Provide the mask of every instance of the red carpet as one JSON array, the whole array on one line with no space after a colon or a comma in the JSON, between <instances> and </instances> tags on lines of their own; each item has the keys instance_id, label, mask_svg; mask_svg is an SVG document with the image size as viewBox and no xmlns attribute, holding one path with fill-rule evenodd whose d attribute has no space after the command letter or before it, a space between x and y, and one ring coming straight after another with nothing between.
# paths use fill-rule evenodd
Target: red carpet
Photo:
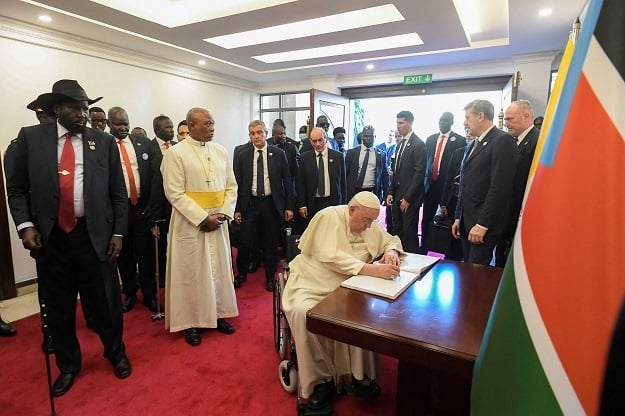
<instances>
[{"instance_id":1,"label":"red carpet","mask_svg":"<svg viewBox=\"0 0 625 416\"><path fill-rule=\"evenodd\" d=\"M139 302L131 312L125 315L124 339L128 356L133 366L133 374L128 378L120 381L114 377L110 363L102 357L102 346L96 334L86 329L80 311L78 315L78 335L83 352L82 370L70 392L55 400L57 416L178 415L267 415L275 416L296 414L296 396L284 391L278 378L279 357L273 345L272 294L264 290L264 273L262 269L248 277L248 282L237 292L240 316L231 320L237 332L229 336L210 330L204 332L201 346L193 348L185 343L182 333L171 334L165 331L163 321L154 322L150 320L151 313ZM44 356L41 352L41 336L39 316L32 316L14 323L19 332L15 338L0 338L0 371L2 383L0 390L0 415L50 415ZM374 401L342 396L335 400L335 414L352 416L367 415L393 415L395 410L396 376L397 360L381 355L381 375L378 381L382 388L382 395ZM58 374L52 355L53 381Z\"/></svg>"}]
</instances>

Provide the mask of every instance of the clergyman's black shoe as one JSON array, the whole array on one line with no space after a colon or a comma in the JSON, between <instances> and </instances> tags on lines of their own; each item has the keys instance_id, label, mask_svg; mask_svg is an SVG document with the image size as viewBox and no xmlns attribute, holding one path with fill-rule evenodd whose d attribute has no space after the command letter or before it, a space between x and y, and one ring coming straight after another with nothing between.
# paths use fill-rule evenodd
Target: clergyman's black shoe
<instances>
[{"instance_id":1,"label":"clergyman's black shoe","mask_svg":"<svg viewBox=\"0 0 625 416\"><path fill-rule=\"evenodd\" d=\"M126 295L125 299L122 303L122 310L124 313L128 312L134 308L136 301L136 296L132 295Z\"/></svg>"},{"instance_id":2,"label":"clergyman's black shoe","mask_svg":"<svg viewBox=\"0 0 625 416\"><path fill-rule=\"evenodd\" d=\"M226 334L232 334L235 332L235 328L224 319L222 318L218 318L217 321L217 325L216 329L220 332Z\"/></svg>"},{"instance_id":3,"label":"clergyman's black shoe","mask_svg":"<svg viewBox=\"0 0 625 416\"><path fill-rule=\"evenodd\" d=\"M113 363L113 370L114 374L117 378L122 379L126 378L130 375L132 371L132 366L126 355L123 358L116 363Z\"/></svg>"},{"instance_id":4,"label":"clergyman's black shoe","mask_svg":"<svg viewBox=\"0 0 625 416\"><path fill-rule=\"evenodd\" d=\"M61 373L58 377L54 383L52 387L52 396L57 397L64 395L73 385L74 378L77 376L73 373Z\"/></svg>"},{"instance_id":5,"label":"clergyman's black shoe","mask_svg":"<svg viewBox=\"0 0 625 416\"><path fill-rule=\"evenodd\" d=\"M190 328L185 331L185 340L189 345L193 346L197 346L201 344L201 336L200 332L198 328Z\"/></svg>"},{"instance_id":6,"label":"clergyman's black shoe","mask_svg":"<svg viewBox=\"0 0 625 416\"><path fill-rule=\"evenodd\" d=\"M266 278L265 286L267 291L273 292L275 287L275 283L273 278L268 278L267 280Z\"/></svg>"},{"instance_id":7,"label":"clergyman's black shoe","mask_svg":"<svg viewBox=\"0 0 625 416\"><path fill-rule=\"evenodd\" d=\"M237 276L236 276L233 284L235 289L242 287L243 283L247 280L247 276L245 274L241 274Z\"/></svg>"},{"instance_id":8,"label":"clergyman's black shoe","mask_svg":"<svg viewBox=\"0 0 625 416\"><path fill-rule=\"evenodd\" d=\"M0 319L0 336L5 337L9 337L17 335L17 331L14 327Z\"/></svg>"}]
</instances>

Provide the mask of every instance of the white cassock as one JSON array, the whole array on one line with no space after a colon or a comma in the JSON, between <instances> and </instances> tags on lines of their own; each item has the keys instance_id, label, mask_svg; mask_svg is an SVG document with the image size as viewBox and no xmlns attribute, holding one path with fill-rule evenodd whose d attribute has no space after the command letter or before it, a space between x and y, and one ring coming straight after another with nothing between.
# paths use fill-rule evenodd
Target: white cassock
<instances>
[{"instance_id":1,"label":"white cassock","mask_svg":"<svg viewBox=\"0 0 625 416\"><path fill-rule=\"evenodd\" d=\"M167 253L165 325L172 332L193 328L215 328L217 319L238 316L237 302L232 282L233 274L231 252L227 222L214 232L201 232L197 226L210 214L221 213L232 219L237 197L237 186L229 156L222 145L212 142L201 142L190 137L163 153L161 169L165 194L172 206Z\"/></svg>"},{"instance_id":2,"label":"white cassock","mask_svg":"<svg viewBox=\"0 0 625 416\"><path fill-rule=\"evenodd\" d=\"M309 398L317 384L333 380L338 387L349 380L351 375L360 380L368 377L373 380L377 374L377 358L374 353L311 333L306 328L306 312L332 292L346 279L359 273L364 265L392 249L403 252L399 237L389 235L376 221L372 226L361 233L352 233L349 228L349 218L348 205L327 207L314 216L300 240L299 247L301 253L290 264L290 274L283 293L282 302L283 308L295 339L302 398Z\"/></svg>"}]
</instances>

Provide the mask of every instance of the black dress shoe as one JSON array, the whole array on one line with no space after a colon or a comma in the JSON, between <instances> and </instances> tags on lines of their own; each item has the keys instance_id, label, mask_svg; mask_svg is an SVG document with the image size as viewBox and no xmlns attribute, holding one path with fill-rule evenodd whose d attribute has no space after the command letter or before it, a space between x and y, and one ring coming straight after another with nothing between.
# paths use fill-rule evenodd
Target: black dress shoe
<instances>
[{"instance_id":1,"label":"black dress shoe","mask_svg":"<svg viewBox=\"0 0 625 416\"><path fill-rule=\"evenodd\" d=\"M0 319L0 336L5 337L15 336L17 334L17 330L14 327Z\"/></svg>"},{"instance_id":2,"label":"black dress shoe","mask_svg":"<svg viewBox=\"0 0 625 416\"><path fill-rule=\"evenodd\" d=\"M197 346L201 344L201 335L198 328L190 328L185 331L185 339L188 344L192 346Z\"/></svg>"},{"instance_id":3,"label":"black dress shoe","mask_svg":"<svg viewBox=\"0 0 625 416\"><path fill-rule=\"evenodd\" d=\"M266 290L272 292L274 291L275 285L274 279L270 278L271 279L266 279L266 283L265 284Z\"/></svg>"},{"instance_id":4,"label":"black dress shoe","mask_svg":"<svg viewBox=\"0 0 625 416\"><path fill-rule=\"evenodd\" d=\"M226 334L232 334L235 332L235 328L224 319L222 318L218 318L217 321L217 327L216 329L220 332Z\"/></svg>"},{"instance_id":5,"label":"black dress shoe","mask_svg":"<svg viewBox=\"0 0 625 416\"><path fill-rule=\"evenodd\" d=\"M134 308L136 301L136 296L132 295L126 295L125 299L122 303L122 310L124 313L128 312Z\"/></svg>"},{"instance_id":6,"label":"black dress shoe","mask_svg":"<svg viewBox=\"0 0 625 416\"><path fill-rule=\"evenodd\" d=\"M52 387L52 396L57 397L64 395L72 387L74 378L75 378L76 374L70 373L61 373L58 377L54 383Z\"/></svg>"},{"instance_id":7,"label":"black dress shoe","mask_svg":"<svg viewBox=\"0 0 625 416\"><path fill-rule=\"evenodd\" d=\"M381 389L375 380L371 380L368 385L363 384L359 382L352 377L351 383L344 386L345 393L349 396L367 398L372 398L377 397L381 394Z\"/></svg>"},{"instance_id":8,"label":"black dress shoe","mask_svg":"<svg viewBox=\"0 0 625 416\"><path fill-rule=\"evenodd\" d=\"M245 274L241 274L237 276L236 276L234 280L234 287L238 289L238 288L242 287L243 283L247 280L247 276Z\"/></svg>"},{"instance_id":9,"label":"black dress shoe","mask_svg":"<svg viewBox=\"0 0 625 416\"><path fill-rule=\"evenodd\" d=\"M308 400L308 406L310 409L317 410L324 408L330 404L330 399L334 390L334 386L333 382L327 382L320 384L316 385L313 392Z\"/></svg>"},{"instance_id":10,"label":"black dress shoe","mask_svg":"<svg viewBox=\"0 0 625 416\"><path fill-rule=\"evenodd\" d=\"M158 311L156 299L155 297L150 297L152 298L144 299L143 302L144 306L148 308L152 313L157 313Z\"/></svg>"},{"instance_id":11,"label":"black dress shoe","mask_svg":"<svg viewBox=\"0 0 625 416\"><path fill-rule=\"evenodd\" d=\"M116 363L113 364L113 369L114 373L117 378L122 379L126 378L130 375L132 371L132 367L130 362L125 355L123 358Z\"/></svg>"}]
</instances>

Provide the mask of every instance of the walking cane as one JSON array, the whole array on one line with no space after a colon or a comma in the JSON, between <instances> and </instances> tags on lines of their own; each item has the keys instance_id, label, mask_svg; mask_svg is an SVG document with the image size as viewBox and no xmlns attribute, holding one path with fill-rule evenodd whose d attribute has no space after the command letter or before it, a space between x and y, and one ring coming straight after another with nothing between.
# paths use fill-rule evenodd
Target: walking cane
<instances>
[{"instance_id":1,"label":"walking cane","mask_svg":"<svg viewBox=\"0 0 625 416\"><path fill-rule=\"evenodd\" d=\"M159 249L158 244L160 239L154 236L155 256L155 270L156 292L156 296L157 312L151 316L152 321L155 321L164 319L165 315L161 310L160 300L159 293L160 284L159 261L159 255L158 253ZM154 225L158 228L158 223Z\"/></svg>"},{"instance_id":2,"label":"walking cane","mask_svg":"<svg viewBox=\"0 0 625 416\"><path fill-rule=\"evenodd\" d=\"M45 347L43 353L44 351L46 365L48 389L51 412L51 416L56 416L55 408L52 390L52 381L50 364L50 360L49 356L51 352ZM46 338L46 345L49 345L51 338L47 322L47 311L45 301L40 304L41 314L42 330Z\"/></svg>"}]
</instances>

